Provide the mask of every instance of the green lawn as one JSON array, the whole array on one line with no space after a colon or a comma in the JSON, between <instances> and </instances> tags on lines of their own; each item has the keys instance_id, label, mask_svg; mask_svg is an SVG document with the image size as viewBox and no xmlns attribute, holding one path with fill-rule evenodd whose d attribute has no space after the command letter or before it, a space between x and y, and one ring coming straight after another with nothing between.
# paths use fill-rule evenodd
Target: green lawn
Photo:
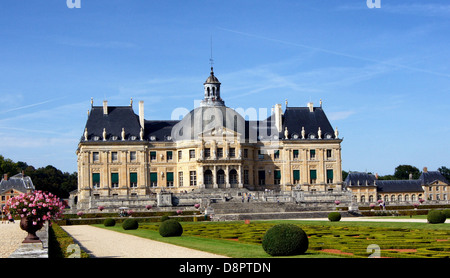
<instances>
[{"instance_id":1,"label":"green lawn","mask_svg":"<svg viewBox=\"0 0 450 278\"><path fill-rule=\"evenodd\" d=\"M357 258L366 258L371 254L367 252L367 247L373 243L380 247L380 257L420 258L433 258L450 257L450 224L442 224L384 222L340 222L318 221L293 221L282 220L278 221L253 221L247 225L243 221L223 222L181 222L184 231L181 237L162 238L158 233L159 223L140 223L139 229L126 231L118 224L113 227L96 226L168 243L236 258L266 258L271 257L262 250L261 242L266 230L278 223L290 223L298 225L305 231L309 238L309 247L306 254L296 257L309 258L340 257Z\"/></svg>"}]
</instances>

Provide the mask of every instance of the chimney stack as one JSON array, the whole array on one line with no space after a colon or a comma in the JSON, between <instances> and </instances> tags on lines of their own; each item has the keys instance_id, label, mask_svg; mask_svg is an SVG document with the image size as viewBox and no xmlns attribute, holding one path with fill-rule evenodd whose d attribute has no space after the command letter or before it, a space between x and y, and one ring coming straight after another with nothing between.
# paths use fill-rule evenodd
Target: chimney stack
<instances>
[{"instance_id":1,"label":"chimney stack","mask_svg":"<svg viewBox=\"0 0 450 278\"><path fill-rule=\"evenodd\" d=\"M4 174L3 180L4 179L6 182L8 179L8 174Z\"/></svg>"},{"instance_id":2,"label":"chimney stack","mask_svg":"<svg viewBox=\"0 0 450 278\"><path fill-rule=\"evenodd\" d=\"M104 100L103 103L103 114L106 115L108 114L108 109L107 100Z\"/></svg>"},{"instance_id":3,"label":"chimney stack","mask_svg":"<svg viewBox=\"0 0 450 278\"><path fill-rule=\"evenodd\" d=\"M313 112L314 110L313 103L311 102L310 101L307 105L309 109L310 112Z\"/></svg>"},{"instance_id":4,"label":"chimney stack","mask_svg":"<svg viewBox=\"0 0 450 278\"><path fill-rule=\"evenodd\" d=\"M427 173L428 172L427 167L424 167L423 170L424 173Z\"/></svg>"},{"instance_id":5,"label":"chimney stack","mask_svg":"<svg viewBox=\"0 0 450 278\"><path fill-rule=\"evenodd\" d=\"M275 125L277 129L278 132L281 132L282 130L282 109L281 104L275 104L274 112L275 116Z\"/></svg>"},{"instance_id":6,"label":"chimney stack","mask_svg":"<svg viewBox=\"0 0 450 278\"><path fill-rule=\"evenodd\" d=\"M141 128L144 129L144 101L139 101L139 120Z\"/></svg>"}]
</instances>

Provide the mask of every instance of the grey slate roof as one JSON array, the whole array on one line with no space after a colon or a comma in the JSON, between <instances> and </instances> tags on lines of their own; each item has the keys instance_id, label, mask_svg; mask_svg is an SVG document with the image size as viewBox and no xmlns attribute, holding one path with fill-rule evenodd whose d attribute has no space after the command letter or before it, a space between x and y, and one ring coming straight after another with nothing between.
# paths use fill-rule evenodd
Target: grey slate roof
<instances>
[{"instance_id":1,"label":"grey slate roof","mask_svg":"<svg viewBox=\"0 0 450 278\"><path fill-rule=\"evenodd\" d=\"M367 186L372 186L376 185L378 192L390 193L391 192L423 192L422 183L421 179L417 180L378 180L374 175L366 173L358 172L350 172L344 182L344 187L354 187L358 186L362 187Z\"/></svg>"},{"instance_id":2,"label":"grey slate roof","mask_svg":"<svg viewBox=\"0 0 450 278\"><path fill-rule=\"evenodd\" d=\"M345 187L346 186L374 186L375 184L376 177L374 175L363 172L350 172L344 182ZM378 180L377 183L379 182Z\"/></svg>"},{"instance_id":3,"label":"grey slate roof","mask_svg":"<svg viewBox=\"0 0 450 278\"><path fill-rule=\"evenodd\" d=\"M305 138L308 139L312 134L318 139L318 129L320 126L322 133L322 138L326 139L328 135L331 139L335 139L334 131L325 113L321 107L314 107L311 113L308 107L287 107L284 113L283 118L283 126L282 130L284 131L286 126L291 137L297 133L299 141L302 138L301 133L303 126L305 130Z\"/></svg>"},{"instance_id":4,"label":"grey slate roof","mask_svg":"<svg viewBox=\"0 0 450 278\"><path fill-rule=\"evenodd\" d=\"M377 191L380 192L391 193L398 192L424 192L424 191L421 185L421 181L417 180L379 180L375 183L377 183Z\"/></svg>"},{"instance_id":5,"label":"grey slate roof","mask_svg":"<svg viewBox=\"0 0 450 278\"><path fill-rule=\"evenodd\" d=\"M329 121L322 108L316 106L313 112L310 112L308 107L287 107L282 117L282 131L279 133L275 131L274 116L272 115L265 120L257 121L252 121L244 120L240 114L238 117L239 121L245 121L245 133L246 139L255 134L258 141L263 140L273 140L275 135L282 140L284 137L284 130L287 126L289 133L289 140L301 140L301 131L303 126L305 129L307 141L312 133L318 139L318 128L320 127L322 131L322 138L326 139L329 134L331 139L335 139L334 131ZM103 115L103 106L92 106L85 128L88 130L88 141L103 141L103 129L106 128L106 141L121 141L121 136L122 128L125 128L125 136L126 140L140 140L140 128L139 117L133 110L132 106L108 106L108 115ZM181 121L165 120L144 120L144 140L149 141L173 141L170 137L172 132L172 128ZM234 110L224 106L214 109L226 109L232 112L237 114ZM80 141L84 141L84 136L82 136ZM197 110L200 108L196 108L189 113ZM296 133L297 139L293 138Z\"/></svg>"},{"instance_id":6,"label":"grey slate roof","mask_svg":"<svg viewBox=\"0 0 450 278\"><path fill-rule=\"evenodd\" d=\"M24 175L20 173L11 177L6 180L2 179L0 182L0 194L2 194L5 192L13 189L24 193L28 191L26 190L34 190L35 188L33 183L30 177L28 176L24 176Z\"/></svg>"},{"instance_id":7,"label":"grey slate roof","mask_svg":"<svg viewBox=\"0 0 450 278\"><path fill-rule=\"evenodd\" d=\"M438 171L426 171L428 172L423 172L419 178L419 181L420 179L422 185L425 185L430 184L436 181L439 181L449 184L449 183L445 177Z\"/></svg>"}]
</instances>

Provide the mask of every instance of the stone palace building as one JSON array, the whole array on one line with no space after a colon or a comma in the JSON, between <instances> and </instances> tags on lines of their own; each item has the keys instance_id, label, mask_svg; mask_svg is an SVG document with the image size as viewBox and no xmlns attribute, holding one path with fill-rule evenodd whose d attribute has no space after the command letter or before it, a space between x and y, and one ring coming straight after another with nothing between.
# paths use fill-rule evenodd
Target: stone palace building
<instances>
[{"instance_id":1,"label":"stone palace building","mask_svg":"<svg viewBox=\"0 0 450 278\"><path fill-rule=\"evenodd\" d=\"M342 190L341 143L337 129L333 129L322 107L322 102L318 108L309 102L306 107L291 107L286 104L284 112L281 104L275 104L271 114L265 119L247 120L235 110L226 106L221 94L221 84L211 68L211 72L204 83L203 98L199 106L188 113L180 120L145 120L143 100L139 102L138 114L134 113L133 100L126 106L109 106L106 100L102 106L94 106L92 101L85 128L76 152L78 159L78 189L75 193L77 198L78 208L86 208L88 200L123 199L129 200L133 198L141 200L160 192L184 193L189 192L211 192L236 188L253 191L290 191L294 189L309 192L330 192Z\"/></svg>"}]
</instances>

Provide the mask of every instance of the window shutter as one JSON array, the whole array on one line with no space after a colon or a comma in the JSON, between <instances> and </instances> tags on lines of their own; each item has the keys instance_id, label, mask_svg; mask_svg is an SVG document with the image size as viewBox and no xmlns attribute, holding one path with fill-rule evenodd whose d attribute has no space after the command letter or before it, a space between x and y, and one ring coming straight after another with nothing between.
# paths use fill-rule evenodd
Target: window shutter
<instances>
[{"instance_id":1,"label":"window shutter","mask_svg":"<svg viewBox=\"0 0 450 278\"><path fill-rule=\"evenodd\" d=\"M150 181L158 182L157 181L157 173L156 172L152 172L151 174L150 172Z\"/></svg>"},{"instance_id":2,"label":"window shutter","mask_svg":"<svg viewBox=\"0 0 450 278\"><path fill-rule=\"evenodd\" d=\"M100 173L93 173L92 175L92 179L93 183L99 183L100 181Z\"/></svg>"},{"instance_id":3,"label":"window shutter","mask_svg":"<svg viewBox=\"0 0 450 278\"><path fill-rule=\"evenodd\" d=\"M327 179L333 179L333 170L332 169L328 169L327 172Z\"/></svg>"},{"instance_id":4,"label":"window shutter","mask_svg":"<svg viewBox=\"0 0 450 278\"><path fill-rule=\"evenodd\" d=\"M300 180L300 170L293 170L293 176L294 180Z\"/></svg>"},{"instance_id":5,"label":"window shutter","mask_svg":"<svg viewBox=\"0 0 450 278\"><path fill-rule=\"evenodd\" d=\"M130 183L137 183L137 173L130 173Z\"/></svg>"},{"instance_id":6,"label":"window shutter","mask_svg":"<svg viewBox=\"0 0 450 278\"><path fill-rule=\"evenodd\" d=\"M119 181L119 174L117 173L111 173L111 182L114 183L118 183Z\"/></svg>"},{"instance_id":7,"label":"window shutter","mask_svg":"<svg viewBox=\"0 0 450 278\"><path fill-rule=\"evenodd\" d=\"M281 179L281 171L279 170L275 170L274 173L274 178L277 179Z\"/></svg>"},{"instance_id":8,"label":"window shutter","mask_svg":"<svg viewBox=\"0 0 450 278\"><path fill-rule=\"evenodd\" d=\"M313 179L317 179L317 177L316 170L310 170L310 178Z\"/></svg>"},{"instance_id":9,"label":"window shutter","mask_svg":"<svg viewBox=\"0 0 450 278\"><path fill-rule=\"evenodd\" d=\"M173 172L167 172L167 181L173 181L174 175L173 177Z\"/></svg>"}]
</instances>

